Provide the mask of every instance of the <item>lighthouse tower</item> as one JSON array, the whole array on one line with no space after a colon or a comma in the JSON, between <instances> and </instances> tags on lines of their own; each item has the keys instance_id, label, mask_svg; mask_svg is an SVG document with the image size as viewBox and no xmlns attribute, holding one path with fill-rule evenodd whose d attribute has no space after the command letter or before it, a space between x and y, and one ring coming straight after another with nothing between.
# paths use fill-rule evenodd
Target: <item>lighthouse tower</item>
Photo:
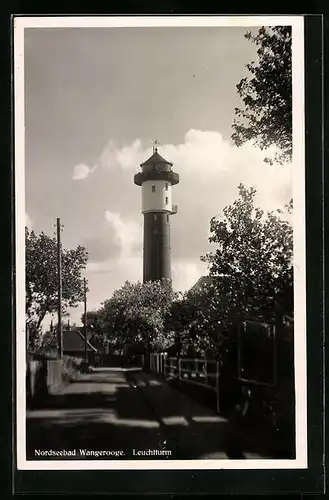
<instances>
[{"instance_id":1,"label":"lighthouse tower","mask_svg":"<svg viewBox=\"0 0 329 500\"><path fill-rule=\"evenodd\" d=\"M153 154L150 158L140 165L142 170L134 176L134 183L142 188L142 211L144 218L143 261L143 282L160 280L163 278L171 279L171 255L170 232L170 216L177 213L177 205L172 205L172 186L178 184L179 180L179 175L172 170L173 164L163 158L158 152L156 142L153 148Z\"/></svg>"}]
</instances>

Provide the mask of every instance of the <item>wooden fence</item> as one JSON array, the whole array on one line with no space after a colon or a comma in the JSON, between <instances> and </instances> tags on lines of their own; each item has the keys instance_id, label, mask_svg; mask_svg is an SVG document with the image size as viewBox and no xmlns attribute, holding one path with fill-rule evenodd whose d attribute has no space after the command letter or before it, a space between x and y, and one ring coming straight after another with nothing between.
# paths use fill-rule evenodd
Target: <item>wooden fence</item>
<instances>
[{"instance_id":1,"label":"wooden fence","mask_svg":"<svg viewBox=\"0 0 329 500\"><path fill-rule=\"evenodd\" d=\"M210 360L195 358L183 358L169 357L164 353L152 353L150 356L150 370L154 372L162 375L169 379L173 379L203 387L216 393L216 402L217 412L220 413L220 385L219 362Z\"/></svg>"}]
</instances>

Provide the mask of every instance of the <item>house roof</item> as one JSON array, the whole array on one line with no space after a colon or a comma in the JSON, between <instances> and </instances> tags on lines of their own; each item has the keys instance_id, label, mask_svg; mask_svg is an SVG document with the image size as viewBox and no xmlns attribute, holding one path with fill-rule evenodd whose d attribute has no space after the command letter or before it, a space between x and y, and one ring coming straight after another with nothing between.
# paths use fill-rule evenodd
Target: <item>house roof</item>
<instances>
[{"instance_id":1,"label":"house roof","mask_svg":"<svg viewBox=\"0 0 329 500\"><path fill-rule=\"evenodd\" d=\"M206 285L219 284L223 283L224 278L228 278L228 275L221 274L219 275L211 275L213 276L208 275L204 275L200 277L194 285L190 288L188 292L192 292L199 291Z\"/></svg>"},{"instance_id":2,"label":"house roof","mask_svg":"<svg viewBox=\"0 0 329 500\"><path fill-rule=\"evenodd\" d=\"M216 277L212 276L204 275L206 276L201 276L195 284L190 288L189 292L193 292L200 291L203 287L203 286L214 283L216 279Z\"/></svg>"},{"instance_id":3,"label":"house roof","mask_svg":"<svg viewBox=\"0 0 329 500\"><path fill-rule=\"evenodd\" d=\"M64 330L63 333L63 351L78 351L85 352L85 339L83 334L78 330ZM97 349L87 340L87 352L97 352Z\"/></svg>"}]
</instances>

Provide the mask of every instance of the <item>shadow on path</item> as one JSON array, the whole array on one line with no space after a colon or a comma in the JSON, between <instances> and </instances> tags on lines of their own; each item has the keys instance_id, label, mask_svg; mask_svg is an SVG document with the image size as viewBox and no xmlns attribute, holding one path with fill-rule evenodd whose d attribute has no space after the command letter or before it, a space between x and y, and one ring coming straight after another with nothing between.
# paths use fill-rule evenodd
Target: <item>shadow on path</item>
<instances>
[{"instance_id":1,"label":"shadow on path","mask_svg":"<svg viewBox=\"0 0 329 500\"><path fill-rule=\"evenodd\" d=\"M207 408L194 402L191 398L183 395L158 378L145 374L139 370L111 370L104 368L82 376L59 392L45 399L40 407L27 412L26 432L27 452L27 460L64 459L144 459L182 459L215 458L228 459L261 458L249 443L223 419ZM78 450L86 450L90 452L103 451L108 452L103 456L89 456ZM65 451L67 455L55 456L44 455L50 450ZM154 454L147 454L149 449Z\"/></svg>"}]
</instances>

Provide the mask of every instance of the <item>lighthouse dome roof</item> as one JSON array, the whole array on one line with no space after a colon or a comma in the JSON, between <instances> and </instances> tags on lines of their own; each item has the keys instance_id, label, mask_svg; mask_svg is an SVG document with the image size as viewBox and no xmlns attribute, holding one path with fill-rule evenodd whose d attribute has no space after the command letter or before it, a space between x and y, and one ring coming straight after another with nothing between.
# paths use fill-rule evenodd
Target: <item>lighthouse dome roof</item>
<instances>
[{"instance_id":1,"label":"lighthouse dome roof","mask_svg":"<svg viewBox=\"0 0 329 500\"><path fill-rule=\"evenodd\" d=\"M159 154L157 150L152 154L153 155L149 158L143 163L142 162L141 166L144 172L151 170L156 171L170 171L173 164L165 159Z\"/></svg>"}]
</instances>

